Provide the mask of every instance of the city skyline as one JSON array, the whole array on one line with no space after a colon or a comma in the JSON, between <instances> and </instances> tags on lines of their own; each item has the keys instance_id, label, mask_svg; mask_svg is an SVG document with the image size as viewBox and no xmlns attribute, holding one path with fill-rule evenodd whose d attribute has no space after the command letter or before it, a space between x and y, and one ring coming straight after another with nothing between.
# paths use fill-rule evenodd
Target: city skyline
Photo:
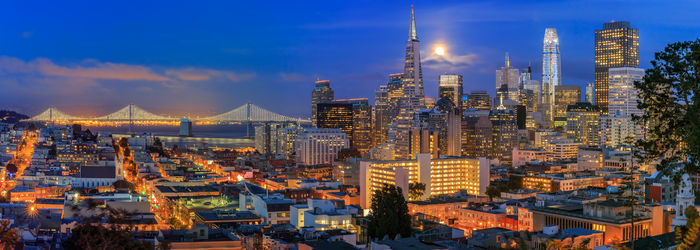
<instances>
[{"instance_id":1,"label":"city skyline","mask_svg":"<svg viewBox=\"0 0 700 250\"><path fill-rule=\"evenodd\" d=\"M235 10L234 6L225 6L218 10L204 6L196 8L184 20L171 21L174 16L191 12L177 2L167 6L144 6L141 10L126 11L120 6L96 6L85 4L62 6L66 11L52 12L56 6L13 6L14 12L4 12L0 21L13 24L0 37L0 85L5 90L0 95L0 107L35 115L52 105L75 115L92 115L108 113L132 102L155 112L182 115L193 112L215 114L251 101L280 114L309 117L308 100L316 78L329 79L338 99L367 97L373 102L374 91L387 82L389 74L401 72L403 52L399 47L405 36L406 16L410 3L389 3L372 3L335 10L333 5L291 6L294 13L264 20L256 19L253 25L233 25L262 11L263 6L245 6L256 11L229 19L225 10ZM520 69L541 64L541 38L545 27L557 27L562 58L562 84L583 86L594 81L593 47L594 31L612 19L629 22L640 31L640 68L647 68L653 53L671 41L696 39L698 17L682 14L692 8L673 9L676 3L664 5L649 3L611 3L610 9L602 12L576 3L550 3L546 2L498 4L476 2L461 4L455 2L435 4L420 1L414 3L422 47L423 79L426 96L437 96L438 75L448 72L464 75L464 93L486 89L492 97L496 92L489 86L494 82L493 73L502 63L503 53L508 52L513 66ZM440 44L446 48L446 56L438 57L432 50ZM563 10L577 6L579 15L565 16ZM70 17L72 12L94 10L79 17ZM674 20L666 20L663 16L677 10ZM551 13L536 10L545 4L551 7ZM347 41L348 35L368 42ZM656 10L657 16L636 15ZM534 66L533 76L542 75ZM145 27L134 28L136 20ZM483 13L502 13L494 17ZM465 17L455 15L467 10ZM161 16L172 22L159 21ZM269 31L277 36L261 34ZM37 17L27 14L31 10Z\"/></svg>"}]
</instances>

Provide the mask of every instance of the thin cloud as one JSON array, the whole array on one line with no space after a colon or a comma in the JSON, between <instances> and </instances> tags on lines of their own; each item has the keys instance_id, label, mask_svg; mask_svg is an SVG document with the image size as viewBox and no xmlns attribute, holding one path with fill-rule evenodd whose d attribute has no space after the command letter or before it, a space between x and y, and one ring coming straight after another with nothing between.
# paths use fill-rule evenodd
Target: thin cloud
<instances>
[{"instance_id":1,"label":"thin cloud","mask_svg":"<svg viewBox=\"0 0 700 250\"><path fill-rule=\"evenodd\" d=\"M87 59L78 64L72 65L59 65L46 58L39 58L29 61L25 61L19 58L4 56L0 56L0 74L18 74L31 76L54 77L77 79L109 80L130 81L163 82L194 82L216 80L222 80L234 82L241 82L255 77L255 73L238 73L230 71L196 68L169 69L155 68L139 65L106 62L102 62L92 59Z\"/></svg>"},{"instance_id":2,"label":"thin cloud","mask_svg":"<svg viewBox=\"0 0 700 250\"><path fill-rule=\"evenodd\" d=\"M439 55L433 52L428 55L429 56L422 60L422 65L427 68L438 70L459 71L474 66L479 61L479 57L476 54L472 53L461 55L451 54Z\"/></svg>"},{"instance_id":3,"label":"thin cloud","mask_svg":"<svg viewBox=\"0 0 700 250\"><path fill-rule=\"evenodd\" d=\"M30 61L24 61L17 58L2 56L0 59L0 72L10 73L33 74L51 77L81 78L90 79L113 80L120 80L131 81L135 80L156 81L166 81L168 78L159 74L155 73L149 68L144 66L114 63L96 63L89 65L64 66L58 65L46 58L40 58Z\"/></svg>"}]
</instances>

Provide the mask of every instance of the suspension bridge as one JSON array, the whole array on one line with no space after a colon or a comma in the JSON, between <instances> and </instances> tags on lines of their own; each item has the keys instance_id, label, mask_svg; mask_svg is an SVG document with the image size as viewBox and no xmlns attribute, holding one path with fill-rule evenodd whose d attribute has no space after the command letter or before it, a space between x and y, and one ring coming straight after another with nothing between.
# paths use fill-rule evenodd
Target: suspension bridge
<instances>
[{"instance_id":1,"label":"suspension bridge","mask_svg":"<svg viewBox=\"0 0 700 250\"><path fill-rule=\"evenodd\" d=\"M183 117L174 117L154 114L133 104L129 104L123 108L113 113L107 115L96 117L85 117L75 116L59 110L54 107L49 108L39 114L23 121L34 122L53 122L57 123L80 122L127 122L131 123L148 122L177 122ZM239 107L227 112L217 115L206 117L191 117L190 120L195 122L210 123L245 123L272 122L289 122L310 123L309 119L291 117L275 113L258 106L249 102Z\"/></svg>"}]
</instances>

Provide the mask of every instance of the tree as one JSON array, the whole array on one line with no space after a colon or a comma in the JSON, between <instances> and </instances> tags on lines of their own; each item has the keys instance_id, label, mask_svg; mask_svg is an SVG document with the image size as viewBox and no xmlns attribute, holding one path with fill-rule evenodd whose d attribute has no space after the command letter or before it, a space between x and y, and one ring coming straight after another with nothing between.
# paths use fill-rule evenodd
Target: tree
<instances>
[{"instance_id":1,"label":"tree","mask_svg":"<svg viewBox=\"0 0 700 250\"><path fill-rule=\"evenodd\" d=\"M489 185L486 189L485 194L489 197L489 201L492 201L494 197L499 197L501 192L500 191L497 187L493 185Z\"/></svg>"},{"instance_id":2,"label":"tree","mask_svg":"<svg viewBox=\"0 0 700 250\"><path fill-rule=\"evenodd\" d=\"M426 184L419 182L413 182L409 184L409 196L410 200L420 200L424 193L426 188Z\"/></svg>"},{"instance_id":3,"label":"tree","mask_svg":"<svg viewBox=\"0 0 700 250\"><path fill-rule=\"evenodd\" d=\"M10 219L6 219L1 221L0 226L0 247L5 250L5 249L9 250L14 249L14 247L17 243L19 241L19 237L18 233L16 229L10 227Z\"/></svg>"},{"instance_id":4,"label":"tree","mask_svg":"<svg viewBox=\"0 0 700 250\"><path fill-rule=\"evenodd\" d=\"M382 238L386 235L393 239L398 233L403 237L408 237L411 233L411 219L408 213L408 208L407 203L403 195L401 188L393 185L385 185L382 189L374 192L372 199L371 208L372 212L369 217L368 230L368 235L372 238Z\"/></svg>"},{"instance_id":5,"label":"tree","mask_svg":"<svg viewBox=\"0 0 700 250\"><path fill-rule=\"evenodd\" d=\"M688 222L692 222L696 220L699 216L699 214L695 206L688 206L685 210L685 214Z\"/></svg>"},{"instance_id":6,"label":"tree","mask_svg":"<svg viewBox=\"0 0 700 250\"><path fill-rule=\"evenodd\" d=\"M124 180L117 180L112 184L115 189L128 189L132 191L134 191L136 188L134 184L128 181Z\"/></svg>"},{"instance_id":7,"label":"tree","mask_svg":"<svg viewBox=\"0 0 700 250\"><path fill-rule=\"evenodd\" d=\"M102 209L98 209L97 203L90 199L86 200L88 210L95 211L94 216L84 217L80 217L81 223L71 230L71 236L62 243L63 248L68 249L154 249L153 243L134 239L134 237L138 232L129 217L133 215L122 210L115 209L108 206ZM76 211L81 211L77 205L71 208Z\"/></svg>"},{"instance_id":8,"label":"tree","mask_svg":"<svg viewBox=\"0 0 700 250\"><path fill-rule=\"evenodd\" d=\"M6 171L9 173L15 173L19 170L18 169L16 165L12 163L8 163L6 166Z\"/></svg>"},{"instance_id":9,"label":"tree","mask_svg":"<svg viewBox=\"0 0 700 250\"><path fill-rule=\"evenodd\" d=\"M635 116L633 120L648 126L646 138L637 141L636 146L642 151L640 159L648 161L654 161L659 160L657 167L664 175L673 177L674 181L679 182L681 173L697 174L700 170L700 114L700 70L700 39L693 41L680 42L667 45L663 51L655 53L655 58L651 62L652 68L647 69L642 82L635 82L635 86L639 91L640 100L637 107L644 111L643 116ZM675 171L677 162L684 162L684 167L682 171Z\"/></svg>"}]
</instances>

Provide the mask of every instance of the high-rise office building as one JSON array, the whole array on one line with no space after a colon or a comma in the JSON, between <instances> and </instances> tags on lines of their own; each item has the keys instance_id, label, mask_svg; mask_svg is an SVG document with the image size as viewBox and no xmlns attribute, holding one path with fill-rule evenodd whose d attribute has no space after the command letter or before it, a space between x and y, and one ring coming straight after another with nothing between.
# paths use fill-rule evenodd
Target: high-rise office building
<instances>
[{"instance_id":1,"label":"high-rise office building","mask_svg":"<svg viewBox=\"0 0 700 250\"><path fill-rule=\"evenodd\" d=\"M555 28L546 28L544 36L542 66L542 79L541 98L542 102L541 109L545 123L550 127L554 125L555 111L554 103L556 103L555 94L555 88L561 84L561 61L559 49L559 42L556 30Z\"/></svg>"},{"instance_id":2,"label":"high-rise office building","mask_svg":"<svg viewBox=\"0 0 700 250\"><path fill-rule=\"evenodd\" d=\"M492 109L492 103L491 98L487 91L481 90L475 90L468 94L467 95L467 102L466 100L467 105L466 105L465 109L472 109L487 110L487 111Z\"/></svg>"},{"instance_id":3,"label":"high-rise office building","mask_svg":"<svg viewBox=\"0 0 700 250\"><path fill-rule=\"evenodd\" d=\"M339 129L348 136L350 143L350 147L357 149L360 153L364 154L368 152L372 145L371 112L371 107L368 103L368 98L360 98L356 99L352 99L336 100L331 102L319 103L317 106L317 128L335 128Z\"/></svg>"},{"instance_id":4,"label":"high-rise office building","mask_svg":"<svg viewBox=\"0 0 700 250\"><path fill-rule=\"evenodd\" d=\"M501 164L512 164L512 149L518 145L518 128L516 122L516 115L513 109L507 109L504 105L499 105L496 109L491 111L490 118L492 125L493 143L492 158L498 159Z\"/></svg>"},{"instance_id":5,"label":"high-rise office building","mask_svg":"<svg viewBox=\"0 0 700 250\"><path fill-rule=\"evenodd\" d=\"M390 107L388 87L385 85L379 86L379 90L375 91L375 103L372 116L373 120L373 135L372 133L373 141L373 146L377 146L382 144L387 141L387 137L389 122L389 111Z\"/></svg>"},{"instance_id":6,"label":"high-rise office building","mask_svg":"<svg viewBox=\"0 0 700 250\"><path fill-rule=\"evenodd\" d=\"M446 98L452 101L453 105L457 108L462 109L461 104L462 97L463 93L463 82L462 75L452 74L439 75L439 99Z\"/></svg>"},{"instance_id":7,"label":"high-rise office building","mask_svg":"<svg viewBox=\"0 0 700 250\"><path fill-rule=\"evenodd\" d=\"M430 149L435 148L437 153L435 157L440 154L446 154L447 152L448 129L447 118L447 114L434 109L430 110L425 110L419 111L414 114L413 127L412 131L429 131L431 135L433 132L437 132L437 137L435 143L431 143ZM423 150L417 150L425 147L418 144L411 144L411 150L413 156L416 153L430 153ZM428 141L423 138L423 142ZM420 132L425 133L427 132Z\"/></svg>"},{"instance_id":8,"label":"high-rise office building","mask_svg":"<svg viewBox=\"0 0 700 250\"><path fill-rule=\"evenodd\" d=\"M485 157L490 158L491 156L493 136L493 125L489 118L489 111L486 110L470 109L465 111L462 123L461 137L462 143L462 156L473 157Z\"/></svg>"},{"instance_id":9,"label":"high-rise office building","mask_svg":"<svg viewBox=\"0 0 700 250\"><path fill-rule=\"evenodd\" d=\"M639 91L634 85L634 81L642 81L645 74L644 70L639 68L625 67L620 68L609 68L608 89L608 109L611 114L619 111L625 114L641 116L644 112L637 107L637 103L639 100Z\"/></svg>"},{"instance_id":10,"label":"high-rise office building","mask_svg":"<svg viewBox=\"0 0 700 250\"><path fill-rule=\"evenodd\" d=\"M637 124L632 120L633 116L642 116L644 112L637 107L637 103L639 99L639 92L634 86L634 82L643 80L644 73L643 69L628 67L622 67L620 68L610 68L608 82L608 115L604 115L602 119L605 144L611 147L615 147L621 145L628 145L631 139L643 139L646 129L642 124Z\"/></svg>"},{"instance_id":11,"label":"high-rise office building","mask_svg":"<svg viewBox=\"0 0 700 250\"><path fill-rule=\"evenodd\" d=\"M638 29L632 28L629 22L623 21L603 23L603 29L595 31L595 100L596 104L604 114L608 114L608 76L610 68L627 67L637 67L639 64L639 40Z\"/></svg>"},{"instance_id":12,"label":"high-rise office building","mask_svg":"<svg viewBox=\"0 0 700 250\"><path fill-rule=\"evenodd\" d=\"M523 82L523 88L522 92L526 92L524 96L521 92L521 97L525 96L526 98L530 98L530 93L526 93L529 91L531 92L532 104L526 102L530 99L525 99L525 103L520 102L522 105L526 105L528 109L526 110L529 112L541 112L540 108L542 101L542 90L541 92L542 86L538 80L527 80Z\"/></svg>"},{"instance_id":13,"label":"high-rise office building","mask_svg":"<svg viewBox=\"0 0 700 250\"><path fill-rule=\"evenodd\" d=\"M569 105L573 105L581 101L581 87L577 85L560 85L555 87L554 118L554 127L563 128L566 124L566 112Z\"/></svg>"},{"instance_id":14,"label":"high-rise office building","mask_svg":"<svg viewBox=\"0 0 700 250\"><path fill-rule=\"evenodd\" d=\"M510 62L508 53L506 53L505 61L505 65L496 71L496 90L502 91L506 94L505 98L516 101L519 100L519 91L521 83L520 80L520 70L510 66Z\"/></svg>"},{"instance_id":15,"label":"high-rise office building","mask_svg":"<svg viewBox=\"0 0 700 250\"><path fill-rule=\"evenodd\" d=\"M399 107L400 101L403 95L402 88L403 84L402 82L403 77L403 73L395 73L389 75L389 80L387 83L387 101L389 105L388 114L388 124L390 124L397 121L397 117L399 116L400 111Z\"/></svg>"},{"instance_id":16,"label":"high-rise office building","mask_svg":"<svg viewBox=\"0 0 700 250\"><path fill-rule=\"evenodd\" d=\"M304 165L332 164L336 159L338 154L342 149L349 148L349 143L348 136L339 129L313 128L307 128L297 137L296 144L296 149L297 165Z\"/></svg>"},{"instance_id":17,"label":"high-rise office building","mask_svg":"<svg viewBox=\"0 0 700 250\"><path fill-rule=\"evenodd\" d=\"M574 140L582 145L595 146L600 145L600 129L599 122L600 112L596 105L586 102L582 102L574 105L569 105L567 109L566 127L565 131L568 138Z\"/></svg>"},{"instance_id":18,"label":"high-rise office building","mask_svg":"<svg viewBox=\"0 0 700 250\"><path fill-rule=\"evenodd\" d=\"M190 137L192 136L192 122L188 119L187 118L183 118L180 122L179 136Z\"/></svg>"},{"instance_id":19,"label":"high-rise office building","mask_svg":"<svg viewBox=\"0 0 700 250\"><path fill-rule=\"evenodd\" d=\"M289 122L266 122L254 128L255 132L255 147L258 152L262 154L270 154L275 155L280 154L288 156L295 152L294 143L297 136L301 131L301 128L297 124Z\"/></svg>"},{"instance_id":20,"label":"high-rise office building","mask_svg":"<svg viewBox=\"0 0 700 250\"><path fill-rule=\"evenodd\" d=\"M421 65L420 58L419 42L416 30L416 25L413 7L411 7L410 20L410 25L408 39L406 46L406 50L404 70L402 81L402 95L399 101L399 112L395 136L395 158L402 159L413 158L410 154L410 133L413 123L412 123L414 112L425 109L425 100Z\"/></svg>"},{"instance_id":21,"label":"high-rise office building","mask_svg":"<svg viewBox=\"0 0 700 250\"><path fill-rule=\"evenodd\" d=\"M312 100L311 104L312 114L312 125L317 126L316 120L317 112L317 104L327 102L333 101L334 97L334 93L330 86L330 82L327 80L320 80L316 81L314 90L312 92Z\"/></svg>"},{"instance_id":22,"label":"high-rise office building","mask_svg":"<svg viewBox=\"0 0 700 250\"><path fill-rule=\"evenodd\" d=\"M594 84L590 83L589 82L586 86L585 91L585 102L592 103L590 104L595 104L594 97L595 95Z\"/></svg>"}]
</instances>

